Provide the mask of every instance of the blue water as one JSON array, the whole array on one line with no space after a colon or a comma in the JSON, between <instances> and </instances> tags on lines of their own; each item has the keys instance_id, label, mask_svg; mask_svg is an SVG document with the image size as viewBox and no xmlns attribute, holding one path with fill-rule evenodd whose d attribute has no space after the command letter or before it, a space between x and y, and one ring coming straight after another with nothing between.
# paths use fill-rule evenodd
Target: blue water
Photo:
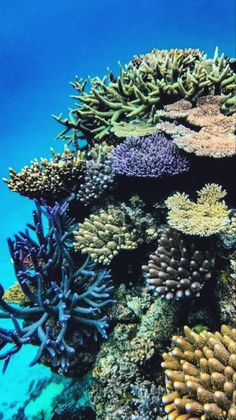
<instances>
[{"instance_id":1,"label":"blue water","mask_svg":"<svg viewBox=\"0 0 236 420\"><path fill-rule=\"evenodd\" d=\"M69 97L73 92L68 82L74 79L75 74L85 77L89 74L102 76L107 66L115 70L119 59L122 63L128 62L134 54L146 52L153 48L200 48L212 56L216 44L225 55L235 56L235 0L207 0L66 0L33 0L8 1L0 0L0 131L1 153L0 176L7 177L9 165L19 170L34 157L49 156L50 146L60 150L63 144L54 139L61 128L51 117L52 113L66 112L73 102ZM24 227L31 218L32 203L27 199L10 192L5 184L0 183L0 282L7 286L14 282L14 276L5 239ZM23 357L17 356L12 367L4 378L0 377L0 407L6 399L16 398L15 394L21 382L27 385L29 378L37 377L44 372L43 368L27 369L27 353L32 350L25 350ZM17 367L17 380L11 380Z\"/></svg>"}]
</instances>

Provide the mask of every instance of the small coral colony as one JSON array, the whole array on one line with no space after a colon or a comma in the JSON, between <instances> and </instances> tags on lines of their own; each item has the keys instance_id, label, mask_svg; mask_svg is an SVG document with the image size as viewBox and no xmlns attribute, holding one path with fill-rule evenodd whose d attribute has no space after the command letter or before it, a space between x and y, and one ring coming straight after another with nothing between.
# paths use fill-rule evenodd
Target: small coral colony
<instances>
[{"instance_id":1,"label":"small coral colony","mask_svg":"<svg viewBox=\"0 0 236 420\"><path fill-rule=\"evenodd\" d=\"M235 154L236 60L215 53L213 59L196 49L154 50L149 53L135 57L115 74L110 71L102 78L95 77L85 81L78 78L72 83L76 104L66 119L60 115L54 118L64 127L58 138L67 142L62 153L53 152L50 159L35 159L18 172L10 168L10 178L3 180L11 190L36 201L32 222L8 241L17 282L7 290L0 286L0 318L11 320L12 329L0 328L0 357L5 372L9 362L24 344L34 344L36 349L31 366L39 362L48 365L55 372L76 377L90 371L92 375L91 402L98 419L165 419L175 420L236 419L236 201L234 195Z\"/></svg>"}]
</instances>

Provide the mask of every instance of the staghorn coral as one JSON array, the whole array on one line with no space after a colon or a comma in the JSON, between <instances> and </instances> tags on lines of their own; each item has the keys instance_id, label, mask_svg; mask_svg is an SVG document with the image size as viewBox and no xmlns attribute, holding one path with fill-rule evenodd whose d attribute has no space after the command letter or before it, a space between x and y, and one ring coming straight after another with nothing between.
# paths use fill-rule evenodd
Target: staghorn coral
<instances>
[{"instance_id":1,"label":"staghorn coral","mask_svg":"<svg viewBox=\"0 0 236 420\"><path fill-rule=\"evenodd\" d=\"M120 73L117 78L110 72L102 79L97 77L89 79L90 87L86 92L86 82L78 78L72 84L77 94L73 96L80 104L69 112L69 118L63 119L61 115L54 118L65 127L58 137L73 142L75 138L85 138L90 142L99 141L110 135L112 127L118 123L131 123L135 120L141 120L151 125L159 121L159 109L168 103L184 98L194 103L198 96L210 94L224 96L222 108L226 114L232 113L235 106L235 98L234 94L235 84L235 74L231 68L229 59L225 58L224 55L218 56L218 49L216 49L214 57L210 59L200 51L189 49L185 50L175 49L170 51L164 50L156 50L150 54L147 60L141 60L139 66L131 62L124 68L120 66Z\"/></svg>"},{"instance_id":2,"label":"staghorn coral","mask_svg":"<svg viewBox=\"0 0 236 420\"><path fill-rule=\"evenodd\" d=\"M220 111L220 105L223 99L222 96L211 96L202 97L197 100L196 107L192 108L192 103L182 100L165 107L166 111L164 118L172 120L180 120L182 124L172 126L172 133L170 133L174 139L174 143L180 148L189 153L193 153L198 156L206 156L216 158L230 157L236 154L236 139L234 134L235 130L235 114L228 116L223 115ZM170 132L170 128L167 123L158 123L157 128L165 132ZM191 125L195 130L182 126L184 122Z\"/></svg>"},{"instance_id":3,"label":"staghorn coral","mask_svg":"<svg viewBox=\"0 0 236 420\"><path fill-rule=\"evenodd\" d=\"M223 230L229 221L228 214L228 209L224 200L222 200L226 193L220 185L211 183L213 184L206 184L201 190L197 192L198 198L196 203L190 200L188 195L184 193L176 193L166 200L166 204L169 210L167 219L170 226L188 235L209 236L218 233Z\"/></svg>"},{"instance_id":4,"label":"staghorn coral","mask_svg":"<svg viewBox=\"0 0 236 420\"><path fill-rule=\"evenodd\" d=\"M159 178L163 176L171 176L178 175L182 173L188 172L190 165L189 159L185 157L171 141L162 135L158 134L154 134L147 137L129 137L124 142L117 146L112 155L113 158L112 167L116 174L128 176L150 178Z\"/></svg>"},{"instance_id":5,"label":"staghorn coral","mask_svg":"<svg viewBox=\"0 0 236 420\"><path fill-rule=\"evenodd\" d=\"M67 198L72 198L78 187L84 171L85 156L83 152L79 151L75 152L70 151L66 146L62 154L56 153L52 148L51 151L53 156L51 160L45 159L41 159L41 162L36 159L32 161L30 166L25 166L18 174L14 169L10 168L10 179L3 179L7 184L10 190L31 198L44 200L50 202Z\"/></svg>"},{"instance_id":6,"label":"staghorn coral","mask_svg":"<svg viewBox=\"0 0 236 420\"><path fill-rule=\"evenodd\" d=\"M91 159L86 161L85 174L84 181L81 185L78 194L78 199L86 206L90 204L99 199L103 198L105 194L110 193L114 187L115 189L115 176L111 166L112 163L111 154L113 148L105 143L103 143L94 146L90 152Z\"/></svg>"},{"instance_id":7,"label":"staghorn coral","mask_svg":"<svg viewBox=\"0 0 236 420\"><path fill-rule=\"evenodd\" d=\"M179 232L170 228L166 228L158 240L158 248L149 258L148 265L143 265L144 274L147 279L149 289L156 296L161 296L168 300L175 299L191 298L195 296L199 296L201 290L207 281L211 278L214 265L214 259L211 253L208 249L209 245L194 242Z\"/></svg>"},{"instance_id":8,"label":"staghorn coral","mask_svg":"<svg viewBox=\"0 0 236 420\"><path fill-rule=\"evenodd\" d=\"M236 416L236 386L235 382L236 370L236 330L227 326L223 325L220 332L213 333L206 331L197 334L188 327L184 327L184 336L173 336L173 342L176 346L172 351L163 354L164 362L162 363L167 379L166 383L167 393L163 398L168 419L195 419L203 420L207 419L212 420L235 420Z\"/></svg>"},{"instance_id":9,"label":"staghorn coral","mask_svg":"<svg viewBox=\"0 0 236 420\"><path fill-rule=\"evenodd\" d=\"M88 253L93 261L106 265L110 263L115 256L122 250L131 250L137 248L139 244L155 239L156 235L156 224L151 215L145 213L140 209L134 210L123 203L119 207L111 205L105 210L101 210L98 214L91 214L89 218L85 218L84 222L79 225L79 230L74 232L75 238L74 247L84 253Z\"/></svg>"},{"instance_id":10,"label":"staghorn coral","mask_svg":"<svg viewBox=\"0 0 236 420\"><path fill-rule=\"evenodd\" d=\"M77 339L77 345L82 344L90 336L97 338L99 333L102 337L107 337L106 331L108 324L105 316L99 317L99 313L109 304L113 302L109 297L112 287L110 283L110 274L106 270L95 272L94 265L90 263L88 257L82 265L75 261L71 253L73 220L68 216L68 204L42 207L37 202L34 214L34 224L27 227L36 235L30 235L29 229L16 235L14 240L9 239L9 246L18 282L27 299L27 304L20 308L8 304L4 299L4 289L0 284L0 318L12 319L14 330L0 328L1 349L6 345L11 345L0 356L0 360L5 360L3 370L5 370L12 356L21 349L24 344L31 343L36 344L39 348L30 366L37 364L46 351L51 359L53 366L66 373L70 364L69 360L75 356L76 349L71 346L70 339L75 335ZM19 325L18 318L24 321L23 326ZM26 255L32 264L25 263ZM44 228L46 220L49 228Z\"/></svg>"}]
</instances>

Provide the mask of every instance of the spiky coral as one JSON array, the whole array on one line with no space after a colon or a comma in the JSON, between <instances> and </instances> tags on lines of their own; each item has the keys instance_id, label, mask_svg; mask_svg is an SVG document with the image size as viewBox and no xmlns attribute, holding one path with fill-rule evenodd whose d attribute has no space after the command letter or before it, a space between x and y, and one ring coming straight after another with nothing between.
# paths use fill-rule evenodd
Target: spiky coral
<instances>
[{"instance_id":1,"label":"spiky coral","mask_svg":"<svg viewBox=\"0 0 236 420\"><path fill-rule=\"evenodd\" d=\"M102 198L105 194L110 192L115 186L115 177L114 173L112 169L112 161L111 157L112 147L103 142L99 145L95 145L90 152L90 159L86 161L86 164L84 181L81 185L78 194L78 199L86 206L95 201Z\"/></svg>"},{"instance_id":2,"label":"spiky coral","mask_svg":"<svg viewBox=\"0 0 236 420\"><path fill-rule=\"evenodd\" d=\"M72 141L76 138L84 137L91 141L100 140L109 135L114 124L122 122L129 123L136 119L141 119L152 125L159 120L159 110L164 104L172 102L182 98L188 99L194 102L198 96L209 94L217 94L226 95L223 106L225 113L231 113L235 103L234 91L235 87L235 73L231 70L229 60L223 56L219 57L217 48L213 59L207 59L206 55L197 50L162 50L156 50L148 56L147 60L140 60L139 66L131 62L124 68L120 67L120 74L117 79L110 73L102 79L96 77L90 80L91 87L88 94L85 90L86 82L78 78L72 85L78 93L72 96L82 104L70 111L68 120L60 117L54 117L65 127L58 137Z\"/></svg>"},{"instance_id":3,"label":"spiky coral","mask_svg":"<svg viewBox=\"0 0 236 420\"><path fill-rule=\"evenodd\" d=\"M169 210L168 215L168 222L170 226L186 234L202 236L209 236L222 231L229 222L227 206L223 198L226 194L222 187L216 184L206 184L201 190L197 192L198 198L196 203L190 200L188 195L184 193L176 193L166 200L166 204Z\"/></svg>"},{"instance_id":4,"label":"spiky coral","mask_svg":"<svg viewBox=\"0 0 236 420\"><path fill-rule=\"evenodd\" d=\"M147 137L129 137L124 142L117 146L113 153L113 160L112 167L115 173L128 176L150 178L159 178L165 176L173 176L188 172L190 165L189 159L185 157L171 141L162 135L158 134L154 134Z\"/></svg>"},{"instance_id":5,"label":"spiky coral","mask_svg":"<svg viewBox=\"0 0 236 420\"><path fill-rule=\"evenodd\" d=\"M200 291L207 281L211 278L211 274L214 266L214 260L207 246L203 246L190 240L180 233L173 229L166 228L158 240L158 247L155 253L149 256L148 265L143 267L149 288L155 295L164 297L168 300L174 299L178 300L184 298L188 298L200 295Z\"/></svg>"},{"instance_id":6,"label":"spiky coral","mask_svg":"<svg viewBox=\"0 0 236 420\"><path fill-rule=\"evenodd\" d=\"M220 105L223 99L222 96L214 96L211 95L197 99L196 107L192 108L192 104L188 101L182 100L165 107L166 111L164 118L172 120L180 120L182 124L185 122L196 129L192 130L181 125L177 125L172 128L172 135L174 139L174 143L180 148L189 153L193 153L199 156L207 156L217 158L229 157L236 154L236 139L234 134L235 128L235 114L228 116L223 115L220 111ZM169 127L164 122L157 125L160 130L168 132Z\"/></svg>"},{"instance_id":7,"label":"spiky coral","mask_svg":"<svg viewBox=\"0 0 236 420\"><path fill-rule=\"evenodd\" d=\"M184 336L173 336L173 342L176 346L172 351L163 354L164 362L162 363L167 379L166 387L168 392L163 398L165 409L169 419L195 419L203 420L207 419L216 420L234 420L236 417L236 385L235 381L236 371L236 330L226 326L221 326L221 332L212 333L207 331L197 334L187 327L184 328Z\"/></svg>"},{"instance_id":8,"label":"spiky coral","mask_svg":"<svg viewBox=\"0 0 236 420\"><path fill-rule=\"evenodd\" d=\"M110 263L115 256L122 250L129 250L137 248L139 244L155 238L157 234L155 226L155 222L151 216L142 212L142 210L136 209L136 211L122 203L119 207L111 205L105 210L101 210L98 214L91 214L89 218L86 218L80 226L78 231L74 232L75 236L74 248L80 250L84 253L88 253L94 261L105 265Z\"/></svg>"},{"instance_id":9,"label":"spiky coral","mask_svg":"<svg viewBox=\"0 0 236 420\"><path fill-rule=\"evenodd\" d=\"M96 337L99 333L102 337L106 337L107 320L105 316L98 318L98 313L112 301L109 296L111 289L109 272L105 270L96 273L88 259L81 265L77 264L71 254L73 220L68 217L68 204L42 207L38 203L34 216L34 224L27 226L35 233L35 237L31 236L28 229L15 236L15 240L9 240L9 246L18 282L27 299L25 306L18 308L7 303L4 299L4 289L0 285L0 318L8 318L12 319L14 330L0 328L1 349L7 344L12 344L4 353L0 354L0 360L5 358L4 371L10 359L23 345L32 342L40 347L31 365L35 365L46 351L49 355L53 364L66 372L69 367L69 360L75 353L75 349L69 344L69 337L76 333L78 343L83 343L84 339L90 335ZM18 323L17 318L25 320L23 326ZM48 230L46 230L43 215L48 223ZM27 256L27 263L24 262Z\"/></svg>"},{"instance_id":10,"label":"spiky coral","mask_svg":"<svg viewBox=\"0 0 236 420\"><path fill-rule=\"evenodd\" d=\"M10 179L4 179L10 190L33 199L41 199L50 202L72 197L76 191L77 191L83 174L85 159L84 153L80 151L74 153L65 146L63 154L56 153L52 148L53 158L49 160L47 159L41 159L41 162L36 159L32 161L30 166L25 166L18 174L14 169L10 168Z\"/></svg>"}]
</instances>

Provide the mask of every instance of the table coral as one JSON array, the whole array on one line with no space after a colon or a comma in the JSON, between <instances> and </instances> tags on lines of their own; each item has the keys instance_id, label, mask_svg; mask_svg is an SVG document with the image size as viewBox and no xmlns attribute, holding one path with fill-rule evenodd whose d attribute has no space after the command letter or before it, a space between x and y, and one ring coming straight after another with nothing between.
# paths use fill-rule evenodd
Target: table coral
<instances>
[{"instance_id":1,"label":"table coral","mask_svg":"<svg viewBox=\"0 0 236 420\"><path fill-rule=\"evenodd\" d=\"M66 372L69 367L69 359L75 355L75 350L70 344L68 337L69 332L76 334L78 343L82 343L90 336L97 338L98 334L103 337L107 337L106 331L108 324L105 316L99 317L99 315L108 304L114 302L109 297L112 287L110 283L110 275L108 271L94 271L94 265L90 263L88 257L83 264L76 263L71 254L73 220L68 216L68 204L43 207L36 203L36 211L34 211L34 225L28 224L30 230L34 232L35 236L30 234L28 229L16 235L14 240L9 239L9 246L18 282L27 299L27 304L18 308L7 303L4 299L4 289L0 284L0 318L12 319L14 330L0 328L0 334L1 348L8 344L12 344L5 352L0 354L0 360L5 360L3 370L5 370L12 356L21 349L24 344L31 343L35 344L39 347L31 366L39 362L45 351L49 354L53 365ZM25 262L26 255L31 261L31 266ZM17 319L23 319L24 323L20 325ZM44 216L48 225L48 231L45 227Z\"/></svg>"},{"instance_id":2,"label":"table coral","mask_svg":"<svg viewBox=\"0 0 236 420\"><path fill-rule=\"evenodd\" d=\"M236 370L236 329L231 328L223 325L220 332L213 333L205 331L198 334L186 326L184 329L184 336L173 336L173 343L177 346L168 353L163 354L164 361L162 364L167 378L166 387L168 392L163 398L165 409L169 419L190 419L192 418L202 420L208 419L215 420L235 420L236 416L236 386L235 382Z\"/></svg>"},{"instance_id":3,"label":"table coral","mask_svg":"<svg viewBox=\"0 0 236 420\"><path fill-rule=\"evenodd\" d=\"M166 228L158 240L158 247L154 254L150 255L147 266L143 266L144 274L147 279L149 290L156 296L161 296L168 300L176 299L191 298L195 296L199 296L201 290L209 279L211 279L214 266L214 258L212 253L208 250L209 244L199 244L186 238L182 233L170 228Z\"/></svg>"},{"instance_id":4,"label":"table coral","mask_svg":"<svg viewBox=\"0 0 236 420\"><path fill-rule=\"evenodd\" d=\"M230 65L230 61L222 55L218 56L217 48L214 57L210 59L204 54L198 50L186 50L174 49L169 51L165 50L156 50L148 56L146 60L141 60L139 66L131 62L123 68L120 65L120 73L117 78L110 72L102 80L98 77L90 78L90 88L86 92L86 82L78 77L72 85L78 93L72 97L81 103L70 111L68 118L64 119L60 116L55 119L65 127L58 137L72 142L76 133L77 137L85 137L90 142L99 141L110 135L112 127L117 123L123 122L128 123L138 119L152 125L159 121L159 110L164 105L182 98L195 102L198 96L213 94L225 95L222 107L226 114L231 114L235 106L234 90L235 86L235 75Z\"/></svg>"},{"instance_id":5,"label":"table coral","mask_svg":"<svg viewBox=\"0 0 236 420\"><path fill-rule=\"evenodd\" d=\"M112 157L113 161L111 166L116 174L135 177L152 178L159 178L165 176L173 176L188 172L190 165L188 158L180 152L176 146L172 142L164 136L159 134L154 134L147 137L129 137L122 143L115 148Z\"/></svg>"},{"instance_id":6,"label":"table coral","mask_svg":"<svg viewBox=\"0 0 236 420\"><path fill-rule=\"evenodd\" d=\"M10 168L10 179L4 179L10 190L33 199L41 199L50 202L73 197L80 184L84 171L85 157L84 153L80 151L74 153L65 146L63 154L56 153L53 149L51 149L53 156L50 160L44 159L39 160L35 159L32 161L30 166L25 166L20 172L16 172L14 169Z\"/></svg>"},{"instance_id":7,"label":"table coral","mask_svg":"<svg viewBox=\"0 0 236 420\"><path fill-rule=\"evenodd\" d=\"M206 184L201 190L197 192L198 198L196 203L190 200L188 195L184 193L176 193L166 200L166 204L169 210L167 219L170 226L188 235L209 236L218 233L224 229L229 222L229 218L228 215L229 211L225 202L223 199L226 194L226 191L222 190L222 187L216 184Z\"/></svg>"},{"instance_id":8,"label":"table coral","mask_svg":"<svg viewBox=\"0 0 236 420\"><path fill-rule=\"evenodd\" d=\"M190 102L182 100L166 106L166 112L163 118L173 120L179 120L181 125L175 125L172 129L172 135L174 139L174 143L180 148L189 153L193 153L198 156L207 156L217 158L229 157L236 154L235 121L236 114L229 116L223 115L220 111L220 105L222 102L222 96L211 96L202 97L197 100L196 108ZM156 127L163 131L168 131L168 125L165 123L159 123ZM185 131L183 123L188 124ZM189 125L195 129L190 129Z\"/></svg>"}]
</instances>

